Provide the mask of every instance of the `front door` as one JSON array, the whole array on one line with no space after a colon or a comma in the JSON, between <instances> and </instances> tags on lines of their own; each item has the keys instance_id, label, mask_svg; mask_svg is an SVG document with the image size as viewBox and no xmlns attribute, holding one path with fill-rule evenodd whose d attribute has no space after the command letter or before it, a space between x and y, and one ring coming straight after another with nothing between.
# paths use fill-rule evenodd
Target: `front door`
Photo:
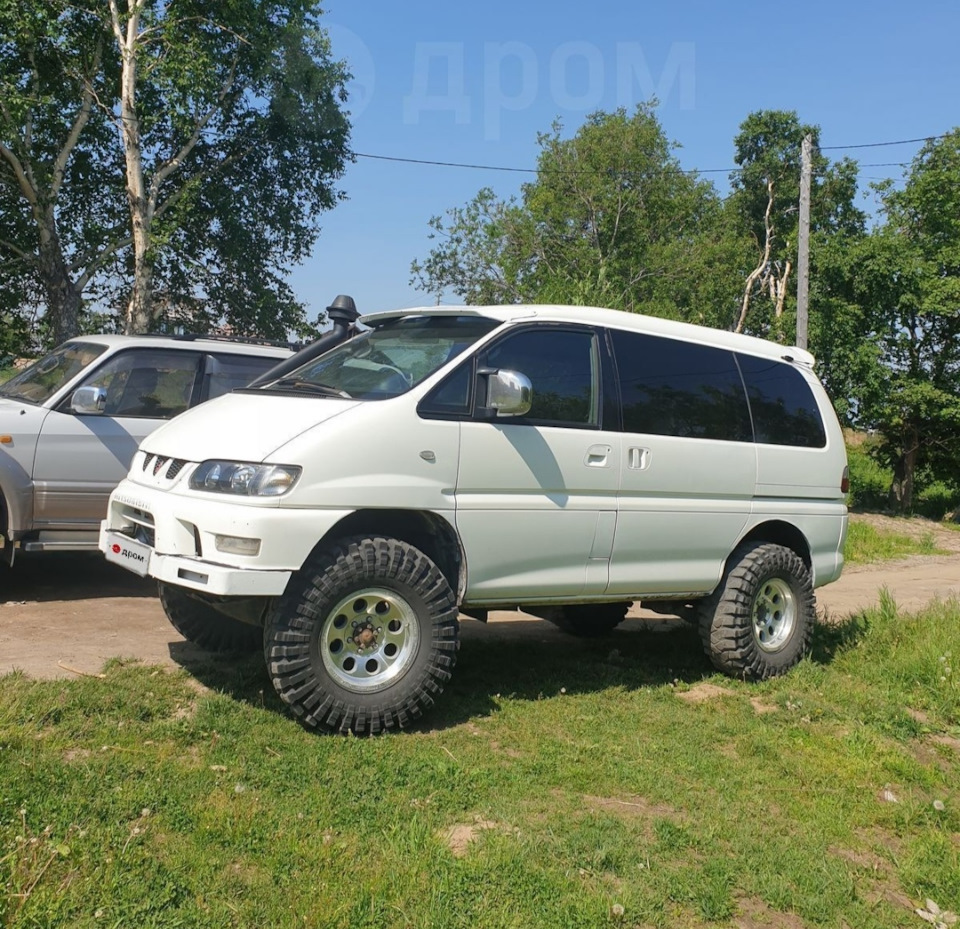
<instances>
[{"instance_id":1,"label":"front door","mask_svg":"<svg viewBox=\"0 0 960 929\"><path fill-rule=\"evenodd\" d=\"M35 529L95 530L106 511L108 495L126 475L140 442L163 422L187 408L195 386L200 359L199 352L131 349L114 355L85 379L82 386L102 387L106 396L101 414L78 414L71 411L69 398L45 418L38 442L34 470L35 498Z\"/></svg>"},{"instance_id":2,"label":"front door","mask_svg":"<svg viewBox=\"0 0 960 929\"><path fill-rule=\"evenodd\" d=\"M466 602L512 603L601 594L607 585L609 560L616 517L616 496L619 479L618 433L604 430L601 420L600 353L596 334L591 329L541 325L527 327L492 344L478 359L481 369L519 371L530 379L533 389L532 408L523 417L491 419L475 418L462 422L460 466L456 490L456 521L466 551L468 574Z\"/></svg>"}]
</instances>

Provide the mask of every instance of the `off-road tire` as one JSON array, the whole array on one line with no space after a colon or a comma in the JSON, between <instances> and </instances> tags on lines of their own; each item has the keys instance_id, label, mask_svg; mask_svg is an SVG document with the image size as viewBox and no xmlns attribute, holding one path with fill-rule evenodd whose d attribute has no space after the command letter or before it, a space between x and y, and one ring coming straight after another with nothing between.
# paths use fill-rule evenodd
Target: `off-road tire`
<instances>
[{"instance_id":1,"label":"off-road tire","mask_svg":"<svg viewBox=\"0 0 960 929\"><path fill-rule=\"evenodd\" d=\"M785 673L807 654L815 621L815 599L810 572L799 556L788 548L772 543L746 543L734 551L729 560L723 577L715 592L700 604L700 630L703 646L714 667L730 676L748 680L762 680Z\"/></svg>"},{"instance_id":2,"label":"off-road tire","mask_svg":"<svg viewBox=\"0 0 960 929\"><path fill-rule=\"evenodd\" d=\"M294 577L268 617L264 645L268 673L279 695L306 728L367 735L410 725L432 706L452 673L459 643L459 625L456 598L443 574L429 557L412 545L391 538L356 536L313 554Z\"/></svg>"},{"instance_id":3,"label":"off-road tire","mask_svg":"<svg viewBox=\"0 0 960 929\"><path fill-rule=\"evenodd\" d=\"M201 648L215 652L244 654L256 652L263 647L263 631L261 627L241 622L218 611L213 607L193 597L182 588L170 584L158 583L161 604L170 622L184 638Z\"/></svg>"},{"instance_id":4,"label":"off-road tire","mask_svg":"<svg viewBox=\"0 0 960 929\"><path fill-rule=\"evenodd\" d=\"M550 620L563 632L581 638L598 638L609 634L624 620L627 612L633 604L629 602L615 603L583 604L564 606L554 615L550 615Z\"/></svg>"}]
</instances>

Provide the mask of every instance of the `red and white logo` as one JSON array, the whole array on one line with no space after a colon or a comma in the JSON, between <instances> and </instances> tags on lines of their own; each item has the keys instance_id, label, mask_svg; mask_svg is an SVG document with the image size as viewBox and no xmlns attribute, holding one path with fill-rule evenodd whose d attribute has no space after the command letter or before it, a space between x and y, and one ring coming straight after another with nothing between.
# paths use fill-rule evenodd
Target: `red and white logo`
<instances>
[{"instance_id":1,"label":"red and white logo","mask_svg":"<svg viewBox=\"0 0 960 929\"><path fill-rule=\"evenodd\" d=\"M111 546L111 547L114 554L119 554L122 550L120 545L115 543Z\"/></svg>"}]
</instances>

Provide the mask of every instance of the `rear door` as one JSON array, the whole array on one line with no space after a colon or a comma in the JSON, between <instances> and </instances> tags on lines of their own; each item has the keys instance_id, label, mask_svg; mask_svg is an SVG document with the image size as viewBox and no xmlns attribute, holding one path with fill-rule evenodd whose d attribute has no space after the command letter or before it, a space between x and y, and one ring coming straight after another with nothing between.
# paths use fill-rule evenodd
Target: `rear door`
<instances>
[{"instance_id":1,"label":"rear door","mask_svg":"<svg viewBox=\"0 0 960 929\"><path fill-rule=\"evenodd\" d=\"M680 594L708 591L716 585L724 563L748 520L756 482L757 460L745 391L733 352L727 350L643 333L610 330L622 406L623 429L619 462L620 484L618 517L607 594L631 595L647 593Z\"/></svg>"},{"instance_id":2,"label":"rear door","mask_svg":"<svg viewBox=\"0 0 960 929\"><path fill-rule=\"evenodd\" d=\"M599 338L592 328L539 324L508 333L483 351L478 360L481 370L511 369L527 375L533 386L533 403L528 415L514 418L484 419L481 414L462 421L460 464L456 490L456 521L466 552L468 571L467 601L503 601L600 594L607 586L609 557L613 539L619 469L617 454L620 436L604 427Z\"/></svg>"}]
</instances>

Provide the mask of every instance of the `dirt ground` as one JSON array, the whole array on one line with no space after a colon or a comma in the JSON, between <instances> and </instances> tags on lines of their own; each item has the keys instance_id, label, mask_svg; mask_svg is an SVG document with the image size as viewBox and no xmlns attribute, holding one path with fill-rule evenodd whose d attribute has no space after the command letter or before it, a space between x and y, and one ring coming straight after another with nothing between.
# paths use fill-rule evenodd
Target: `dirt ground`
<instances>
[{"instance_id":1,"label":"dirt ground","mask_svg":"<svg viewBox=\"0 0 960 929\"><path fill-rule=\"evenodd\" d=\"M181 667L201 657L201 653L182 639L167 621L157 599L155 585L107 563L97 554L19 555L14 569L0 568L0 674L18 669L35 678L56 678L99 673L107 659L117 657L170 667ZM846 569L840 581L817 590L820 616L837 619L877 602L880 589L886 587L903 610L917 610L934 598L960 597L960 532L942 529L926 521L915 523L917 535L933 531L938 546L952 554L916 557L896 562ZM552 624L517 613L495 612L487 624L465 620L461 626L465 648L474 639L498 637L508 641L541 640L563 635ZM635 608L621 628L629 633L654 628L669 631L678 621ZM903 533L905 523L899 519L891 528ZM872 522L884 525L884 517L868 517Z\"/></svg>"}]
</instances>

